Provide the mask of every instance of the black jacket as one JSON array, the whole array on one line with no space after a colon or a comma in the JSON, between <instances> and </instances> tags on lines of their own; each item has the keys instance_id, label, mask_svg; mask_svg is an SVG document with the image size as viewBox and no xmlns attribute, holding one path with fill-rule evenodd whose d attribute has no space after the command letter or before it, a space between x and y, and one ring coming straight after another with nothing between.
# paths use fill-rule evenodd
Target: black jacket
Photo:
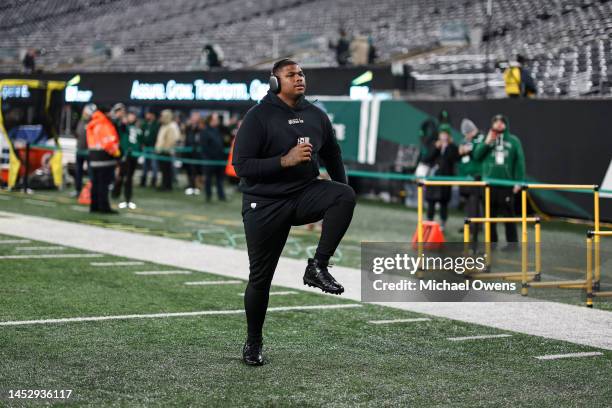
<instances>
[{"instance_id":1,"label":"black jacket","mask_svg":"<svg viewBox=\"0 0 612 408\"><path fill-rule=\"evenodd\" d=\"M267 197L281 197L290 195L301 190L319 176L319 158L322 159L332 180L344 183L347 182L340 151L331 122L326 114L317 107L302 98L293 110L275 94L270 92L259 103L248 111L237 134L233 156L233 165L239 177L241 176L240 189L244 194ZM312 160L293 167L281 168L281 157L298 144L298 139L308 137L313 147Z\"/></svg>"},{"instance_id":2,"label":"black jacket","mask_svg":"<svg viewBox=\"0 0 612 408\"><path fill-rule=\"evenodd\" d=\"M425 157L425 162L429 163L436 169L435 176L454 176L456 165L459 159L458 146L451 142L443 151L433 145L426 158ZM447 186L426 186L425 197L427 201L439 201L448 202L451 198L451 187Z\"/></svg>"},{"instance_id":3,"label":"black jacket","mask_svg":"<svg viewBox=\"0 0 612 408\"><path fill-rule=\"evenodd\" d=\"M202 158L206 160L226 160L226 155L224 151L223 137L218 128L207 127L200 134L201 152L202 150Z\"/></svg>"}]
</instances>

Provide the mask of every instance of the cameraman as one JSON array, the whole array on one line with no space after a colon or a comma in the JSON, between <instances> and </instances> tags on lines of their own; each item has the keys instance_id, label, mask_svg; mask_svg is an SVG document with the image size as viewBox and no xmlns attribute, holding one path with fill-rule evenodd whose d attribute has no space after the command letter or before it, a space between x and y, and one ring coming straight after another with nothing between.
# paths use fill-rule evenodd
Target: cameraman
<instances>
[{"instance_id":1,"label":"cameraman","mask_svg":"<svg viewBox=\"0 0 612 408\"><path fill-rule=\"evenodd\" d=\"M491 217L514 217L514 194L518 193L521 188L520 183L524 181L525 175L525 162L523 150L520 140L509 132L509 121L505 116L498 114L493 117L491 128L484 142L477 145L474 150L474 158L482 163L482 178L489 178L516 181L515 187L491 187ZM518 242L516 226L514 223L505 223L506 242ZM497 242L498 240L495 222L491 226L491 242Z\"/></svg>"}]
</instances>

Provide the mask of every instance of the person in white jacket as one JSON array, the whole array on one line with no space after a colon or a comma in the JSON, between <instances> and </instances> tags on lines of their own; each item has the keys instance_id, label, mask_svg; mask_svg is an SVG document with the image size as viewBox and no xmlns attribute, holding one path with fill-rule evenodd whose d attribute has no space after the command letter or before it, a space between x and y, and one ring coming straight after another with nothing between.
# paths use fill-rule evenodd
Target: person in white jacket
<instances>
[{"instance_id":1,"label":"person in white jacket","mask_svg":"<svg viewBox=\"0 0 612 408\"><path fill-rule=\"evenodd\" d=\"M161 126L158 133L156 141L155 150L156 154L162 156L159 160L159 165L162 175L162 182L160 190L167 191L172 190L172 178L173 153L177 143L181 137L181 133L177 124L173 119L173 112L168 109L161 111L160 118Z\"/></svg>"}]
</instances>

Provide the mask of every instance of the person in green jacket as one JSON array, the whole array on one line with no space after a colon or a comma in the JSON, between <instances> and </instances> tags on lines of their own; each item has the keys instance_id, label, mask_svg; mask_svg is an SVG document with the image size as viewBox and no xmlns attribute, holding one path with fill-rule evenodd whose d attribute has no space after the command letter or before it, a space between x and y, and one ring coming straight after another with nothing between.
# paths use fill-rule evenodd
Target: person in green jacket
<instances>
[{"instance_id":1,"label":"person in green jacket","mask_svg":"<svg viewBox=\"0 0 612 408\"><path fill-rule=\"evenodd\" d=\"M520 140L509 132L509 121L505 116L497 114L492 120L492 125L484 142L477 145L474 150L474 158L482 163L482 177L507 180L517 182L513 187L491 187L491 217L503 216L515 217L514 204L514 195L520 191L521 185L525 178L525 161L524 154ZM518 242L517 232L515 223L505 223L506 242ZM491 242L497 242L497 231L494 222L491 226Z\"/></svg>"},{"instance_id":2,"label":"person in green jacket","mask_svg":"<svg viewBox=\"0 0 612 408\"><path fill-rule=\"evenodd\" d=\"M145 119L142 123L141 129L142 131L141 148L145 153L152 154L156 143L160 125L155 113L152 110L145 113ZM152 173L151 186L156 188L158 169L158 163L156 159L145 156L140 184L141 187L145 187L149 171Z\"/></svg>"},{"instance_id":3,"label":"person in green jacket","mask_svg":"<svg viewBox=\"0 0 612 408\"><path fill-rule=\"evenodd\" d=\"M137 156L134 154L140 151L140 144L142 140L142 131L138 123L136 114L130 111L127 115L125 130L127 131L120 134L120 150L122 153L119 175L113 191L118 199L120 195L123 186L124 188L124 201L118 204L120 209L128 208L135 209L137 205L132 201L133 181L134 172L137 166Z\"/></svg>"},{"instance_id":4,"label":"person in green jacket","mask_svg":"<svg viewBox=\"0 0 612 408\"><path fill-rule=\"evenodd\" d=\"M464 118L461 123L460 130L464 137L463 143L459 144L459 153L460 159L457 171L457 175L461 177L471 178L475 180L481 180L481 163L474 158L474 150L476 146L484 141L485 137L471 120ZM466 217L482 217L483 213L482 208L482 189L478 187L461 186L459 192L465 204L464 208ZM480 224L475 223L471 225L471 242L477 242L480 229Z\"/></svg>"}]
</instances>

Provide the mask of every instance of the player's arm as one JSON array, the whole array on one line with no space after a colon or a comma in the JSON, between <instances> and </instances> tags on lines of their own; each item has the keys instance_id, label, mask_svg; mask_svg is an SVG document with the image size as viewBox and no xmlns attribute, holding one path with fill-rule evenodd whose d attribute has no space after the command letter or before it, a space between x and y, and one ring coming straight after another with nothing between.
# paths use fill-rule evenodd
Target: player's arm
<instances>
[{"instance_id":1,"label":"player's arm","mask_svg":"<svg viewBox=\"0 0 612 408\"><path fill-rule=\"evenodd\" d=\"M347 179L344 165L342 161L341 150L336 138L334 129L326 114L324 116L324 142L319 152L319 154L323 161L326 169L332 180L346 184L347 184Z\"/></svg>"},{"instance_id":2,"label":"player's arm","mask_svg":"<svg viewBox=\"0 0 612 408\"><path fill-rule=\"evenodd\" d=\"M265 139L265 129L253 112L249 113L245 117L238 131L235 141L232 165L233 165L239 177L254 178L259 178L272 175L282 170L281 161L281 155L271 157L261 158L260 153L261 148Z\"/></svg>"}]
</instances>

